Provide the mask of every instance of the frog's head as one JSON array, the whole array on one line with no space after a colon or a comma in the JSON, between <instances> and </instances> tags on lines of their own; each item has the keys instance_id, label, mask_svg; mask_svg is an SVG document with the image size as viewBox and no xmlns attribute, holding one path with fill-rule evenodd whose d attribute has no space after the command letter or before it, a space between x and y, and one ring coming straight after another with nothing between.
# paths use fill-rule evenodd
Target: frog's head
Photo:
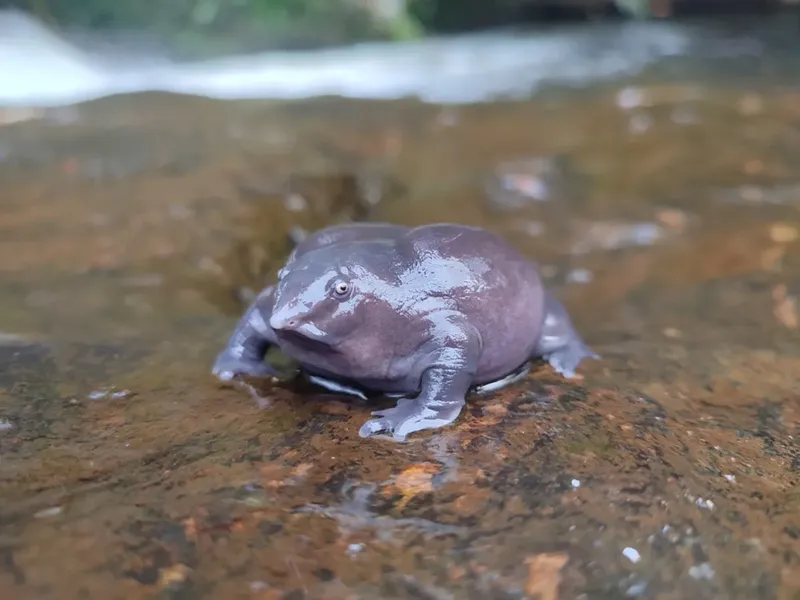
<instances>
[{"instance_id":1,"label":"frog's head","mask_svg":"<svg viewBox=\"0 0 800 600\"><path fill-rule=\"evenodd\" d=\"M369 305L375 303L382 282L365 263L371 260L362 253L347 252L345 248L328 247L318 249L294 258L281 270L276 290L274 304L269 324L279 337L296 341L300 338L333 348L351 336L357 335L368 319Z\"/></svg>"}]
</instances>

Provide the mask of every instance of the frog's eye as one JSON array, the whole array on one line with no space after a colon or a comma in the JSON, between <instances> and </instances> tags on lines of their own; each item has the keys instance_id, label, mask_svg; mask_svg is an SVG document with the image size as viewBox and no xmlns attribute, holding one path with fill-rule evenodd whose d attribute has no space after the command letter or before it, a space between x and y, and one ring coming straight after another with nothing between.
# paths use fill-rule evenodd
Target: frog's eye
<instances>
[{"instance_id":1,"label":"frog's eye","mask_svg":"<svg viewBox=\"0 0 800 600\"><path fill-rule=\"evenodd\" d=\"M333 289L334 294L339 297L343 297L347 295L351 289L350 284L344 281L339 281L334 284Z\"/></svg>"}]
</instances>

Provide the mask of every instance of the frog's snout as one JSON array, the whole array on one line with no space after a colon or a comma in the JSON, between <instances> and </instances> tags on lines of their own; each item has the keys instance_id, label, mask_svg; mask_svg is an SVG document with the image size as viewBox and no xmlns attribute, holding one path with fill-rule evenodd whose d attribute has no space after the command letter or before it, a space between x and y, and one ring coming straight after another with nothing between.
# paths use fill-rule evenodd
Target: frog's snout
<instances>
[{"instance_id":1,"label":"frog's snout","mask_svg":"<svg viewBox=\"0 0 800 600\"><path fill-rule=\"evenodd\" d=\"M269 325L273 330L280 331L289 331L297 328L301 321L301 316L297 309L287 307L279 310L272 313L269 320Z\"/></svg>"}]
</instances>

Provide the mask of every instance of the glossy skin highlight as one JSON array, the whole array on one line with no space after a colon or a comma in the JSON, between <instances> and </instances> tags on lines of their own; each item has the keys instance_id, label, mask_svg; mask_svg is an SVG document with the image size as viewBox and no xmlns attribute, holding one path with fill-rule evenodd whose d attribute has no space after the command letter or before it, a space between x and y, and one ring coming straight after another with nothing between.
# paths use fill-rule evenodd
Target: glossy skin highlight
<instances>
[{"instance_id":1,"label":"glossy skin highlight","mask_svg":"<svg viewBox=\"0 0 800 600\"><path fill-rule=\"evenodd\" d=\"M213 373L223 381L238 375L268 376L277 374L263 359L269 346L275 346L300 363L312 382L334 391L364 397L361 388L400 397L395 408L375 412L359 431L365 437L384 431L399 440L416 431L443 427L458 418L468 391L491 392L526 376L530 360L542 358L565 377L572 377L583 358L599 358L579 337L562 305L543 287L536 267L500 237L481 228L452 224L438 224L412 228L386 224L349 224L322 229L299 243L278 275L278 282L264 290L247 310L214 365Z\"/></svg>"}]
</instances>

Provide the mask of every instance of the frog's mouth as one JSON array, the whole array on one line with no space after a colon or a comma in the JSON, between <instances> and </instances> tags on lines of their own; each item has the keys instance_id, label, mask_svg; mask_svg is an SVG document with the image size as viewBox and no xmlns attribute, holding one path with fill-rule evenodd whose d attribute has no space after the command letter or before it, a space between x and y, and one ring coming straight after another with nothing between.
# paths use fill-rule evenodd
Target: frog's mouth
<instances>
[{"instance_id":1,"label":"frog's mouth","mask_svg":"<svg viewBox=\"0 0 800 600\"><path fill-rule=\"evenodd\" d=\"M329 349L330 345L327 341L327 336L322 332L305 326L301 326L296 329L280 331L278 335L288 343L297 347L314 351L318 351L324 349Z\"/></svg>"}]
</instances>

